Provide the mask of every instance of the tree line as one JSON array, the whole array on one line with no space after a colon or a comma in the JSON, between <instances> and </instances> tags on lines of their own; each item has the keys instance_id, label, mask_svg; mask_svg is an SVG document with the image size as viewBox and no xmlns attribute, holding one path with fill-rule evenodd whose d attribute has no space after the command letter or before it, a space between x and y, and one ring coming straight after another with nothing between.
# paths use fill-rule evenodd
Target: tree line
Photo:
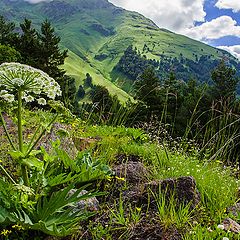
<instances>
[{"instance_id":1,"label":"tree line","mask_svg":"<svg viewBox=\"0 0 240 240\"><path fill-rule=\"evenodd\" d=\"M66 72L59 66L63 65L67 55L67 50L61 50L59 46L60 41L60 37L56 35L55 31L48 20L45 20L41 25L40 31L36 30L32 25L30 20L26 19L21 23L19 28L12 22L7 21L3 16L0 16L0 64L4 62L20 62L42 70L57 81L60 85L62 90L62 95L61 99L67 108L73 109L76 102L76 92L75 79L70 77L65 74Z\"/></svg>"}]
</instances>

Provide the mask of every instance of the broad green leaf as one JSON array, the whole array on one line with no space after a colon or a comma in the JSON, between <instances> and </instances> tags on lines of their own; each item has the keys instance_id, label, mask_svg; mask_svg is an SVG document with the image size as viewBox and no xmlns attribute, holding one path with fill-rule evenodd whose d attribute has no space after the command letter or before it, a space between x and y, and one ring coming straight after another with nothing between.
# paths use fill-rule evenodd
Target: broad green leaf
<instances>
[{"instance_id":1,"label":"broad green leaf","mask_svg":"<svg viewBox=\"0 0 240 240\"><path fill-rule=\"evenodd\" d=\"M0 206L0 223L4 223L6 220L6 219L10 217L10 213L4 208Z\"/></svg>"},{"instance_id":2,"label":"broad green leaf","mask_svg":"<svg viewBox=\"0 0 240 240\"><path fill-rule=\"evenodd\" d=\"M8 152L13 159L17 161L20 161L18 160L24 157L24 153L20 151L10 151Z\"/></svg>"},{"instance_id":3,"label":"broad green leaf","mask_svg":"<svg viewBox=\"0 0 240 240\"><path fill-rule=\"evenodd\" d=\"M31 157L31 155L29 158L23 159L21 160L22 164L23 164L29 167L30 168L35 168L39 171L41 171L43 169L44 163L42 161L35 157Z\"/></svg>"}]
</instances>

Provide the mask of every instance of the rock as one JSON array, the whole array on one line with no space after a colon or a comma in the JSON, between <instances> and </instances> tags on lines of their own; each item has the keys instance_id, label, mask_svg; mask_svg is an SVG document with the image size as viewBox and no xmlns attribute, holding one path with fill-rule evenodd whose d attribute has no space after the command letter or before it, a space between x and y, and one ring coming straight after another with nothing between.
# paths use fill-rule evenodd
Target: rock
<instances>
[{"instance_id":1,"label":"rock","mask_svg":"<svg viewBox=\"0 0 240 240\"><path fill-rule=\"evenodd\" d=\"M93 197L89 198L85 200L81 200L75 204L74 210L72 211L83 210L94 211L98 211L99 209L99 201L95 198L97 197ZM88 193L88 191L84 190L82 190L79 194L78 196L80 196L84 195ZM77 190L78 189L73 189L69 191L69 196L73 195Z\"/></svg>"},{"instance_id":2,"label":"rock","mask_svg":"<svg viewBox=\"0 0 240 240\"><path fill-rule=\"evenodd\" d=\"M72 140L74 140L74 143L76 147L79 151L82 151L87 149L94 145L102 139L100 137L90 138L91 137L87 138L80 137L76 137Z\"/></svg>"},{"instance_id":3,"label":"rock","mask_svg":"<svg viewBox=\"0 0 240 240\"><path fill-rule=\"evenodd\" d=\"M194 208L200 203L201 199L200 194L196 187L196 182L194 178L190 176L186 176L188 177L181 177L174 179L167 179L159 181L154 181L147 184L145 184L145 191L149 190L149 189L154 193L158 193L160 188L161 193L162 193L166 194L166 198L170 198L173 194L177 204L182 204L186 205L190 203L191 203L192 208Z\"/></svg>"},{"instance_id":4,"label":"rock","mask_svg":"<svg viewBox=\"0 0 240 240\"><path fill-rule=\"evenodd\" d=\"M227 213L230 213L237 217L238 217L238 216L240 212L240 203L236 203L235 205L227 208Z\"/></svg>"},{"instance_id":5,"label":"rock","mask_svg":"<svg viewBox=\"0 0 240 240\"><path fill-rule=\"evenodd\" d=\"M179 206L181 204L188 205L186 204L191 204L190 208L193 209L200 204L201 199L200 194L196 187L196 182L194 178L189 176L187 177L181 177L174 179L168 179L149 182L150 183L140 184L134 188L128 191L124 194L129 200L131 202L147 205L151 208L156 208L156 197L159 193L165 194L167 200L169 200L173 195L176 202L176 206Z\"/></svg>"},{"instance_id":6,"label":"rock","mask_svg":"<svg viewBox=\"0 0 240 240\"><path fill-rule=\"evenodd\" d=\"M132 162L141 162L142 160L142 158L140 156L132 154L118 154L116 157L115 163L119 164L119 165L123 163Z\"/></svg>"},{"instance_id":7,"label":"rock","mask_svg":"<svg viewBox=\"0 0 240 240\"><path fill-rule=\"evenodd\" d=\"M149 172L143 164L144 163L139 162L135 162L129 161L129 162L118 165L112 169L114 170L116 176L120 178L123 178L131 184L137 184L141 182L142 183L146 181L148 181L149 176Z\"/></svg>"},{"instance_id":8,"label":"rock","mask_svg":"<svg viewBox=\"0 0 240 240\"><path fill-rule=\"evenodd\" d=\"M230 231L236 233L240 233L240 225L236 222L230 218L226 218L226 220L225 218L223 222L224 230L226 231Z\"/></svg>"},{"instance_id":9,"label":"rock","mask_svg":"<svg viewBox=\"0 0 240 240\"><path fill-rule=\"evenodd\" d=\"M52 150L51 141L55 141L59 139L61 143L60 146L63 150L67 152L70 157L74 159L77 155L78 151L76 147L75 146L73 139L69 136L67 126L59 123L54 123L51 129L50 133L46 134L42 139L39 144L39 146L44 146L47 152L52 152Z\"/></svg>"}]
</instances>

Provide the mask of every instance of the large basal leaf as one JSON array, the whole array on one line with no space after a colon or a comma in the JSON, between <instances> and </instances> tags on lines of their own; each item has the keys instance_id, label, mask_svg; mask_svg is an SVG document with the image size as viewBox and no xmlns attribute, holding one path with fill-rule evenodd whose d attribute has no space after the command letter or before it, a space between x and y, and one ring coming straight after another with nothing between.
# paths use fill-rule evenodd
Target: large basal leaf
<instances>
[{"instance_id":1,"label":"large basal leaf","mask_svg":"<svg viewBox=\"0 0 240 240\"><path fill-rule=\"evenodd\" d=\"M13 217L12 217L10 212L6 209L1 206L0 207L0 224L2 223L6 223L8 221L12 221L10 222L14 221Z\"/></svg>"}]
</instances>

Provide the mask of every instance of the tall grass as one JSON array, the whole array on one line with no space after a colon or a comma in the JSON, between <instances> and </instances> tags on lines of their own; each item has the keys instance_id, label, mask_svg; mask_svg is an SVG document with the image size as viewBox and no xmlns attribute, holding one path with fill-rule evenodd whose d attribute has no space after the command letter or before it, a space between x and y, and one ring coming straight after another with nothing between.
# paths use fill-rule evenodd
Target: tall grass
<instances>
[{"instance_id":1,"label":"tall grass","mask_svg":"<svg viewBox=\"0 0 240 240\"><path fill-rule=\"evenodd\" d=\"M228 163L229 164L235 164L239 163L239 153L240 133L240 126L239 124L240 120L240 116L237 110L238 106L229 107L230 105L228 101L220 101L216 103L213 103L211 110L211 117L209 121L205 125L202 129L204 133L202 143L202 152L207 151L210 157L208 160L219 159ZM200 137L198 133L195 137L196 138Z\"/></svg>"}]
</instances>

